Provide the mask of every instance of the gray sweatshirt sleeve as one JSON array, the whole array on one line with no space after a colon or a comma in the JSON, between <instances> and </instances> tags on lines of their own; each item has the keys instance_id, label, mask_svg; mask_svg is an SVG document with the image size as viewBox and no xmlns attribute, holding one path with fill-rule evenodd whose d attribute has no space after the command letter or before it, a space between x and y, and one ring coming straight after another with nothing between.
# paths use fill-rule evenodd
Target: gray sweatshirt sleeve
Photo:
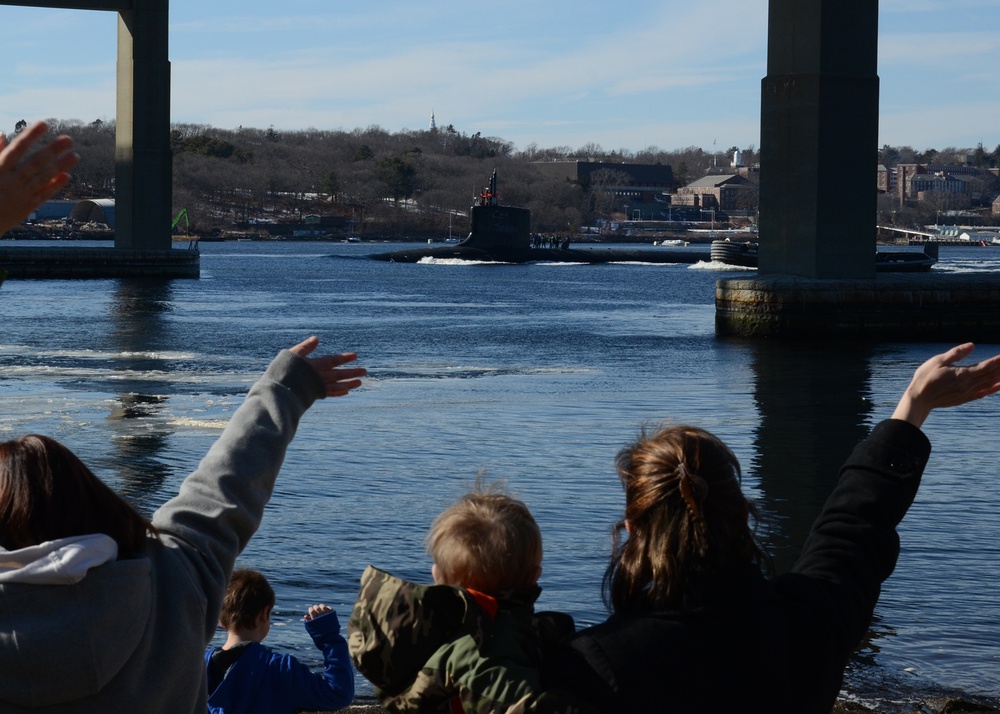
<instances>
[{"instance_id":1,"label":"gray sweatshirt sleeve","mask_svg":"<svg viewBox=\"0 0 1000 714\"><path fill-rule=\"evenodd\" d=\"M326 395L323 383L312 366L304 359L285 349L276 357L262 377L255 383L221 435L193 473L182 484L178 494L153 513L152 523L160 532L163 545L177 549L175 554L190 562L210 601L221 600L236 558L259 527L265 506L270 497L288 445L292 440L301 417L315 400Z\"/></svg>"}]
</instances>

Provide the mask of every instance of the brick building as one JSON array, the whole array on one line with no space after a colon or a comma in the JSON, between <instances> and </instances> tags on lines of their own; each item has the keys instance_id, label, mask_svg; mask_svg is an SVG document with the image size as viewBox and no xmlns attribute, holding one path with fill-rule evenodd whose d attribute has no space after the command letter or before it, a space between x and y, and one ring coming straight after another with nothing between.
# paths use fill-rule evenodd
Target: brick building
<instances>
[{"instance_id":1,"label":"brick building","mask_svg":"<svg viewBox=\"0 0 1000 714\"><path fill-rule=\"evenodd\" d=\"M729 174L707 175L685 186L678 189L672 200L674 206L686 206L727 211L745 208L747 202L745 198L754 185L746 178L737 174Z\"/></svg>"}]
</instances>

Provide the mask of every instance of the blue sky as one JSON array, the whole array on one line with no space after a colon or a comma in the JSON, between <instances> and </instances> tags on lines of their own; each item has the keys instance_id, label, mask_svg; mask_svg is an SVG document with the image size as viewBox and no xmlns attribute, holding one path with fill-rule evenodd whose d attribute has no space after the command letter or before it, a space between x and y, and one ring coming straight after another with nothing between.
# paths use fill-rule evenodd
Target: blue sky
<instances>
[{"instance_id":1,"label":"blue sky","mask_svg":"<svg viewBox=\"0 0 1000 714\"><path fill-rule=\"evenodd\" d=\"M760 82L766 72L766 0L715 0L698 4L673 0L638 0L625 4L591 0L499 0L483 3L436 0L427 3L392 0L171 0L172 121L226 127L346 129L378 125L389 131L427 128L433 111L439 126L508 139L518 148L594 145L614 149L759 146ZM1000 143L1000 0L881 0L879 62L881 88L879 144L910 145L918 149L985 146L990 151ZM114 13L0 6L0 129L10 132L18 119L114 119L117 20Z\"/></svg>"}]
</instances>

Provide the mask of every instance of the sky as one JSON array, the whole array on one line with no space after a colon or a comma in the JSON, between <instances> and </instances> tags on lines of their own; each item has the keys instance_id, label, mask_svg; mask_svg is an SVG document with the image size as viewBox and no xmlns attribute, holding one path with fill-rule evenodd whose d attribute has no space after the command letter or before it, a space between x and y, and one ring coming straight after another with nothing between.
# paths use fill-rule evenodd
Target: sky
<instances>
[{"instance_id":1,"label":"sky","mask_svg":"<svg viewBox=\"0 0 1000 714\"><path fill-rule=\"evenodd\" d=\"M377 125L390 132L427 129L433 113L439 128L505 139L519 149L597 145L608 151L700 147L708 151L759 146L761 81L766 74L767 0L636 0L626 3L591 0L498 0L491 2L369 0L170 0L171 122L226 128L352 130ZM881 0L879 7L880 145L993 149L1000 144L1000 0ZM117 19L113 12L6 6L0 4L0 130L10 133L19 119L114 120Z\"/></svg>"}]
</instances>

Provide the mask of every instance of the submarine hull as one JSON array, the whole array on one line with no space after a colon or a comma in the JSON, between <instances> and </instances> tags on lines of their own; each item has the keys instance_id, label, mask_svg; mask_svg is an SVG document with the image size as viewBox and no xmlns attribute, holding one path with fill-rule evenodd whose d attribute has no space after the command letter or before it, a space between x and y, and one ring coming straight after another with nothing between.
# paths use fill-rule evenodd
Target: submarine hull
<instances>
[{"instance_id":1,"label":"submarine hull","mask_svg":"<svg viewBox=\"0 0 1000 714\"><path fill-rule=\"evenodd\" d=\"M695 250L680 248L660 247L656 249L582 248L545 248L531 247L530 234L530 210L511 206L479 205L472 208L472 230L465 240L455 245L411 249L370 255L373 259L392 262L416 263L426 259L444 259L504 263L554 262L596 263L623 262L690 263L709 260L709 249Z\"/></svg>"},{"instance_id":2,"label":"submarine hull","mask_svg":"<svg viewBox=\"0 0 1000 714\"><path fill-rule=\"evenodd\" d=\"M638 262L663 263L693 263L710 260L710 248L701 249L660 247L656 249L584 248L550 248L532 247L530 231L530 210L518 207L498 205L496 201L496 172L494 171L490 185L480 197L480 203L471 208L471 232L465 240L455 245L420 248L370 255L371 258L384 261L415 263L425 259L473 261L503 263L560 262L583 263Z\"/></svg>"},{"instance_id":3,"label":"submarine hull","mask_svg":"<svg viewBox=\"0 0 1000 714\"><path fill-rule=\"evenodd\" d=\"M416 263L422 260L441 260L445 259L513 264L537 262L558 262L594 264L618 262L677 263L693 263L710 260L709 250L687 250L664 248L653 249L579 248L561 249L531 248L516 251L478 248L459 244L455 246L419 248L370 255L372 259L393 262Z\"/></svg>"}]
</instances>

